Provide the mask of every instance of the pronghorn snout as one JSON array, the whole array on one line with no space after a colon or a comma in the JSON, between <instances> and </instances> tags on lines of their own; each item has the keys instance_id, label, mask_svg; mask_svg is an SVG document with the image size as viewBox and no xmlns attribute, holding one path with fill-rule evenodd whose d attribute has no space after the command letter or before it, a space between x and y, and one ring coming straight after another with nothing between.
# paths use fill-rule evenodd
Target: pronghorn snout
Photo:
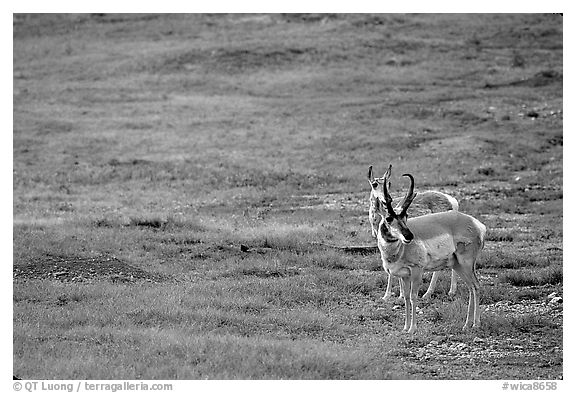
<instances>
[{"instance_id":1,"label":"pronghorn snout","mask_svg":"<svg viewBox=\"0 0 576 393\"><path fill-rule=\"evenodd\" d=\"M409 231L401 231L399 236L401 241L405 244L410 244L414 238L414 235Z\"/></svg>"},{"instance_id":2,"label":"pronghorn snout","mask_svg":"<svg viewBox=\"0 0 576 393\"><path fill-rule=\"evenodd\" d=\"M405 233L407 234L403 234L403 238L402 240L404 244L408 244L411 243L414 237L412 233Z\"/></svg>"}]
</instances>

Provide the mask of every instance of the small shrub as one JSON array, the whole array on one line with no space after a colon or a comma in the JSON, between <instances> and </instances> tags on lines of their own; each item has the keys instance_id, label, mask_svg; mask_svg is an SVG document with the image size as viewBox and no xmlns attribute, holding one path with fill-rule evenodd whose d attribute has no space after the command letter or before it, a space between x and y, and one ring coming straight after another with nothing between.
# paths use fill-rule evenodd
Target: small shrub
<instances>
[{"instance_id":1,"label":"small shrub","mask_svg":"<svg viewBox=\"0 0 576 393\"><path fill-rule=\"evenodd\" d=\"M526 63L526 60L524 56L522 56L519 52L515 51L514 50L512 57L511 66L514 68L521 68L525 67Z\"/></svg>"},{"instance_id":2,"label":"small shrub","mask_svg":"<svg viewBox=\"0 0 576 393\"><path fill-rule=\"evenodd\" d=\"M499 280L502 282L507 282L514 286L538 286L548 284L555 285L563 282L563 275L561 266L556 266L535 270L514 270L506 271L499 275Z\"/></svg>"},{"instance_id":3,"label":"small shrub","mask_svg":"<svg viewBox=\"0 0 576 393\"><path fill-rule=\"evenodd\" d=\"M95 225L103 227L114 227L120 225L126 227L132 227L159 230L167 230L176 228L181 229L185 229L196 232L205 232L206 230L205 226L197 221L184 219L170 215L158 214L150 214L152 215L133 216L127 219L123 218L111 219L103 218L105 219L96 220Z\"/></svg>"},{"instance_id":4,"label":"small shrub","mask_svg":"<svg viewBox=\"0 0 576 393\"><path fill-rule=\"evenodd\" d=\"M514 328L523 332L527 332L543 328L555 328L558 326L546 316L530 314L518 316L511 319L511 324Z\"/></svg>"},{"instance_id":5,"label":"small shrub","mask_svg":"<svg viewBox=\"0 0 576 393\"><path fill-rule=\"evenodd\" d=\"M450 328L454 327L459 326L460 330L463 325L466 316L467 308L467 301L460 298L458 298L453 301L440 304L435 310L431 317L435 320L447 321L451 326Z\"/></svg>"},{"instance_id":6,"label":"small shrub","mask_svg":"<svg viewBox=\"0 0 576 393\"><path fill-rule=\"evenodd\" d=\"M475 33L471 36L471 37L466 40L466 45L471 48L473 48L478 51L482 50L481 49L482 42L481 41Z\"/></svg>"},{"instance_id":7,"label":"small shrub","mask_svg":"<svg viewBox=\"0 0 576 393\"><path fill-rule=\"evenodd\" d=\"M493 304L497 302L506 300L511 301L515 301L515 295L509 288L499 285L492 286L482 286L480 292L480 303L484 305L489 304Z\"/></svg>"},{"instance_id":8,"label":"small shrub","mask_svg":"<svg viewBox=\"0 0 576 393\"><path fill-rule=\"evenodd\" d=\"M508 319L506 317L494 314L482 313L480 327L481 331L489 335L493 335L512 332L514 329L512 322Z\"/></svg>"},{"instance_id":9,"label":"small shrub","mask_svg":"<svg viewBox=\"0 0 576 393\"><path fill-rule=\"evenodd\" d=\"M480 174L487 176L492 176L495 174L495 170L491 167L487 167L485 168L478 168L477 171Z\"/></svg>"},{"instance_id":10,"label":"small shrub","mask_svg":"<svg viewBox=\"0 0 576 393\"><path fill-rule=\"evenodd\" d=\"M149 228L156 229L160 229L167 225L167 220L157 217L149 217L147 218L139 217L137 218L132 218L130 221L130 226Z\"/></svg>"},{"instance_id":11,"label":"small shrub","mask_svg":"<svg viewBox=\"0 0 576 393\"><path fill-rule=\"evenodd\" d=\"M523 289L517 296L518 300L535 300L539 299L543 297L543 294L541 290L527 289Z\"/></svg>"},{"instance_id":12,"label":"small shrub","mask_svg":"<svg viewBox=\"0 0 576 393\"><path fill-rule=\"evenodd\" d=\"M508 232L510 231L508 230L493 229L488 232L486 237L486 241L501 242L510 242L514 241L514 236Z\"/></svg>"}]
</instances>

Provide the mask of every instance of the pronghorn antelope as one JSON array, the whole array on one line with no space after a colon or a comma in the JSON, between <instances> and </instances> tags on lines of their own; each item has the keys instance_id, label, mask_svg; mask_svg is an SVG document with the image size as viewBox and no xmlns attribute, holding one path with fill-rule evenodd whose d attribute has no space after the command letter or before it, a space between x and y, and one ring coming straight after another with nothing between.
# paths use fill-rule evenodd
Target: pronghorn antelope
<instances>
[{"instance_id":1,"label":"pronghorn antelope","mask_svg":"<svg viewBox=\"0 0 576 393\"><path fill-rule=\"evenodd\" d=\"M475 263L484 245L486 227L475 218L457 211L441 212L407 219L407 211L415 197L413 176L409 174L402 175L410 178L411 185L400 207L400 213L396 212L392 205L393 201L388 192L389 171L383 181L383 201L379 197L375 204L376 213L381 216L378 232L378 244L384 268L392 275L401 278L404 286L405 318L404 332L414 333L416 329L416 304L418 290L422 282L423 271L435 271L448 267L457 272L469 288L469 303L464 329L479 326L480 321L479 300L479 283L475 273Z\"/></svg>"},{"instance_id":2,"label":"pronghorn antelope","mask_svg":"<svg viewBox=\"0 0 576 393\"><path fill-rule=\"evenodd\" d=\"M433 213L451 210L458 211L459 207L458 201L450 195L437 191L426 191L418 193L414 200L416 205L423 206L427 213ZM387 170L384 176L380 178L374 178L372 172L372 166L369 166L368 179L371 187L371 191L369 199L369 219L373 237L377 239L378 226L380 222L379 216L376 212L376 203L377 199L384 200L383 191L383 183L385 178L391 176L391 165ZM428 289L422 298L429 299L435 290L440 272L434 271ZM457 288L457 280L456 273L452 270L450 288L448 293L449 297L455 295ZM392 297L392 275L388 273L388 280L385 294L382 299L386 301ZM399 282L400 290L399 297L404 297L404 292L401 279L399 277ZM395 201L397 209L401 202L401 198L397 198Z\"/></svg>"}]
</instances>

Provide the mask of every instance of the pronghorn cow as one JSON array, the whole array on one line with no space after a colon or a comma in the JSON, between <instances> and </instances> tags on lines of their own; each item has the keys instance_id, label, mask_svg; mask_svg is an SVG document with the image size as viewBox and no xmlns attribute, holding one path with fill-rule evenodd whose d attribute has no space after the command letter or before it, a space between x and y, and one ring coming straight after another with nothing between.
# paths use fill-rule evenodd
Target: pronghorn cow
<instances>
[{"instance_id":1,"label":"pronghorn cow","mask_svg":"<svg viewBox=\"0 0 576 393\"><path fill-rule=\"evenodd\" d=\"M457 200L451 196L438 191L425 191L418 193L414 200L414 205L412 211L417 210L418 215L433 213L452 210L459 211L459 205ZM369 166L368 179L371 187L371 191L369 199L369 219L373 237L377 239L378 226L380 222L380 218L376 211L376 203L377 199L384 200L383 189L383 183L385 178L391 176L391 165L387 170L384 176L380 178L373 178L372 166ZM435 290L440 272L433 272L431 281L427 291L423 296L423 299L429 299ZM448 294L450 296L455 296L457 288L457 278L455 272L452 271L450 288ZM390 299L392 295L392 275L389 274L385 295L382 299L386 301ZM404 291L401 279L399 279L400 292L399 297L404 297ZM403 200L396 197L394 201L397 209ZM418 206L421 209L413 209Z\"/></svg>"},{"instance_id":2,"label":"pronghorn cow","mask_svg":"<svg viewBox=\"0 0 576 393\"><path fill-rule=\"evenodd\" d=\"M409 174L402 175L410 178L411 185L401 204L399 214L392 206L393 201L388 191L389 170L383 180L383 200L377 198L374 211L381 217L377 234L379 247L384 268L389 274L401 278L404 286L405 318L404 332L412 333L416 332L416 306L418 290L422 282L423 271L436 271L449 267L461 277L469 288L469 302L464 330L480 325L479 297L478 293L479 283L475 273L476 261L484 245L486 227L475 218L457 211L441 212L407 219L407 211L416 196L414 192L414 177Z\"/></svg>"}]
</instances>

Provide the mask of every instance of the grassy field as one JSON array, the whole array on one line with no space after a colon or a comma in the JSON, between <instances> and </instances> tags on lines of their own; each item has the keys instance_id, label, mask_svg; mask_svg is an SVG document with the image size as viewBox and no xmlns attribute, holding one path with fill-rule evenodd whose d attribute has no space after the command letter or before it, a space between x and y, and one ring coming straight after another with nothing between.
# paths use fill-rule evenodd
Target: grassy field
<instances>
[{"instance_id":1,"label":"grassy field","mask_svg":"<svg viewBox=\"0 0 576 393\"><path fill-rule=\"evenodd\" d=\"M15 15L14 19L13 240L13 365L16 376L31 379L563 379L562 233L563 167L563 21L561 15L345 15L341 14L237 15ZM448 298L449 272L444 272L433 300L420 303L418 334L402 334L404 305L381 301L387 280L377 253L351 253L329 246L373 246L368 219L368 165L381 175L389 162L394 165L393 193L403 193L407 185L400 173L413 172L417 190L438 189L458 198L461 210L478 218L488 227L488 240L478 265L483 325L475 331L462 333L468 291L461 280L456 298Z\"/></svg>"}]
</instances>

